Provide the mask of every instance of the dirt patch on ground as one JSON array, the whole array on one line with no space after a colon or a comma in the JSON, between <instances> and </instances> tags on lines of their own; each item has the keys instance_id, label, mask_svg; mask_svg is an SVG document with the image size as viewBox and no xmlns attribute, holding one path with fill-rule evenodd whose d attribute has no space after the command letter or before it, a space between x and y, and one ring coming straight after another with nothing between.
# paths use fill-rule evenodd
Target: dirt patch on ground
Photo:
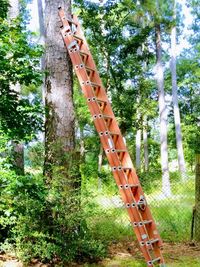
<instances>
[{"instance_id":1,"label":"dirt patch on ground","mask_svg":"<svg viewBox=\"0 0 200 267\"><path fill-rule=\"evenodd\" d=\"M183 257L188 257L200 259L200 245L198 245L194 243L165 243L163 249L163 254L167 256L165 257L173 260L177 260Z\"/></svg>"},{"instance_id":2,"label":"dirt patch on ground","mask_svg":"<svg viewBox=\"0 0 200 267\"><path fill-rule=\"evenodd\" d=\"M172 257L173 258L178 258L183 256L194 257L200 257L200 245L198 245L194 243L164 243L163 248L163 254L167 256L168 258ZM113 244L109 247L109 256L112 257L114 256L123 254L141 258L142 260L142 256L138 245L137 242L124 241L119 243Z\"/></svg>"},{"instance_id":3,"label":"dirt patch on ground","mask_svg":"<svg viewBox=\"0 0 200 267\"><path fill-rule=\"evenodd\" d=\"M138 245L136 241L135 242L131 241L123 241L125 242L116 243L112 243L110 247L109 248L109 258L112 258L116 256L124 257L128 257L141 258L141 259L143 258Z\"/></svg>"},{"instance_id":4,"label":"dirt patch on ground","mask_svg":"<svg viewBox=\"0 0 200 267\"><path fill-rule=\"evenodd\" d=\"M163 248L163 253L166 258L176 260L174 259L179 259L184 256L185 257L200 258L200 245L193 243L164 243ZM119 243L113 244L109 247L109 257L111 258L117 256L115 255L121 256L138 258L139 259L143 259L143 257L141 253L138 245L137 242L124 241Z\"/></svg>"}]
</instances>

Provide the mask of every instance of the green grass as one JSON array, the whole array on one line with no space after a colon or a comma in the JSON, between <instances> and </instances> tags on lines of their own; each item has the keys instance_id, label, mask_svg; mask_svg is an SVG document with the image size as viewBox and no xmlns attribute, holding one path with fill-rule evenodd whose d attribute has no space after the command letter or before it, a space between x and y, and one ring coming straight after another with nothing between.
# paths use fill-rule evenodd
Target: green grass
<instances>
[{"instance_id":1,"label":"green grass","mask_svg":"<svg viewBox=\"0 0 200 267\"><path fill-rule=\"evenodd\" d=\"M183 258L176 261L177 262L167 264L168 267L199 267L200 265L200 259L194 259L191 257L183 257Z\"/></svg>"},{"instance_id":2,"label":"green grass","mask_svg":"<svg viewBox=\"0 0 200 267\"><path fill-rule=\"evenodd\" d=\"M96 238L100 238L101 240L109 242L116 241L120 241L131 236L132 238L133 234L132 229L129 222L125 212L123 209L110 209L106 211L105 210L96 215L96 217L92 217L88 222L88 226L91 228L93 233Z\"/></svg>"},{"instance_id":3,"label":"green grass","mask_svg":"<svg viewBox=\"0 0 200 267\"><path fill-rule=\"evenodd\" d=\"M129 256L125 257L122 258L122 257L117 256L112 259L107 259L103 261L104 262L90 264L86 263L84 265L80 265L78 266L87 267L146 267L146 265L143 260L137 259L135 259ZM166 257L166 267L199 267L200 265L200 259L191 257L183 257L180 259L175 259L174 262ZM4 263L0 261L0 266L4 266Z\"/></svg>"},{"instance_id":4,"label":"green grass","mask_svg":"<svg viewBox=\"0 0 200 267\"><path fill-rule=\"evenodd\" d=\"M99 266L108 267L146 267L146 265L143 260L134 259L129 257L127 258L115 257L115 258L107 260L106 259L103 263L95 264L85 264L84 267L101 267ZM167 259L166 257L166 267L199 267L200 265L200 259L195 259L191 257L181 257L183 258L174 260L174 263L171 259Z\"/></svg>"},{"instance_id":5,"label":"green grass","mask_svg":"<svg viewBox=\"0 0 200 267\"><path fill-rule=\"evenodd\" d=\"M160 233L162 237L165 241L188 241L190 237L191 226L192 214L192 207L185 207L181 204L177 205L173 205L169 200L166 204L167 200L165 203L161 203L158 208L152 205L151 204L151 209L155 219L156 219L157 225Z\"/></svg>"},{"instance_id":6,"label":"green grass","mask_svg":"<svg viewBox=\"0 0 200 267\"><path fill-rule=\"evenodd\" d=\"M178 179L172 182L172 197L168 198L163 198L161 192L161 186L160 181L152 192L147 195L148 202L150 205L153 216L157 222L158 228L162 238L166 241L172 241L181 242L190 240L192 214L192 210L194 203L194 177L191 177L183 183ZM93 231L95 236L99 237L100 239L107 240L108 242L113 240L118 241L133 235L131 227L125 209L118 207L110 207L108 203L99 201L102 196L106 199L111 198L111 193L109 191L109 195L105 192L97 193L96 188L92 187L95 193L92 202L88 203L85 207L86 212L91 215L88 219L88 225ZM114 190L113 192L113 196L118 196ZM110 181L110 183L114 183L114 181Z\"/></svg>"}]
</instances>

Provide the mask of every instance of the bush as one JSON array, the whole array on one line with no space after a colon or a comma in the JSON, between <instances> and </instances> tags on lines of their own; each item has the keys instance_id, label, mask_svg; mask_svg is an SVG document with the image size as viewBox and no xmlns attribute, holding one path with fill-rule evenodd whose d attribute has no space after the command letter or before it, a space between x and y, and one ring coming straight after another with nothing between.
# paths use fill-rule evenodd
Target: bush
<instances>
[{"instance_id":1,"label":"bush","mask_svg":"<svg viewBox=\"0 0 200 267\"><path fill-rule=\"evenodd\" d=\"M158 168L158 170L143 172L140 174L139 175L139 179L146 194L148 194L154 191L157 185L157 184L161 179L162 175L160 170Z\"/></svg>"},{"instance_id":2,"label":"bush","mask_svg":"<svg viewBox=\"0 0 200 267\"><path fill-rule=\"evenodd\" d=\"M38 142L33 145L29 147L25 155L25 160L27 165L31 166L33 168L39 168L43 167L44 163L44 144L40 142Z\"/></svg>"},{"instance_id":3,"label":"bush","mask_svg":"<svg viewBox=\"0 0 200 267\"><path fill-rule=\"evenodd\" d=\"M84 215L80 208L76 210L77 196L73 197L64 198L65 194L61 189L59 182L52 184L51 191L46 185L43 176L37 175L16 176L13 172L9 171L1 170L0 175L1 184L0 193L0 223L2 229L7 229L7 232L3 234L5 236L1 240L1 250L5 249L5 244L10 244L15 250L18 257L25 262L29 262L32 258L36 258L43 262L53 262L51 261L66 262L77 261L78 259L82 261L95 261L104 257L106 252L105 247L99 240L95 240L87 228Z\"/></svg>"}]
</instances>

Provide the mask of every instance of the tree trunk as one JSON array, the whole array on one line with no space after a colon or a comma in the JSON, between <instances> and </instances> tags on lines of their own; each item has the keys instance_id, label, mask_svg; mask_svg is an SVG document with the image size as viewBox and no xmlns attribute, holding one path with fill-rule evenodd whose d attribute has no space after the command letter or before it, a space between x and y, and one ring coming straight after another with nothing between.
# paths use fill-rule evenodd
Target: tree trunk
<instances>
[{"instance_id":1,"label":"tree trunk","mask_svg":"<svg viewBox=\"0 0 200 267\"><path fill-rule=\"evenodd\" d=\"M12 141L12 164L16 174L20 175L24 175L24 147L23 143L19 143L14 141ZM10 7L9 10L9 18L10 20L14 19L19 16L19 0L9 0ZM10 89L20 94L21 90L20 84L10 84Z\"/></svg>"},{"instance_id":2,"label":"tree trunk","mask_svg":"<svg viewBox=\"0 0 200 267\"><path fill-rule=\"evenodd\" d=\"M141 166L141 131L139 128L136 133L136 169L139 170L140 170Z\"/></svg>"},{"instance_id":3,"label":"tree trunk","mask_svg":"<svg viewBox=\"0 0 200 267\"><path fill-rule=\"evenodd\" d=\"M85 155L85 151L84 136L84 132L82 127L80 127L80 153L81 157L83 160L84 162Z\"/></svg>"},{"instance_id":4,"label":"tree trunk","mask_svg":"<svg viewBox=\"0 0 200 267\"><path fill-rule=\"evenodd\" d=\"M135 146L136 152L136 169L139 170L140 170L141 166L141 132L140 125L141 115L139 111L140 99L140 93L139 91L137 98L137 109L136 113L137 111L136 117L137 115L137 126L138 124L137 128L138 128L136 132L135 142L136 148Z\"/></svg>"},{"instance_id":5,"label":"tree trunk","mask_svg":"<svg viewBox=\"0 0 200 267\"><path fill-rule=\"evenodd\" d=\"M45 37L46 33L44 19L44 15L43 4L42 0L37 0L38 11L39 23L40 35L40 39L39 41L41 45L45 45ZM43 103L45 106L45 81L43 77L42 92L42 97ZM44 71L45 69L45 55L42 55L41 60L41 70Z\"/></svg>"},{"instance_id":6,"label":"tree trunk","mask_svg":"<svg viewBox=\"0 0 200 267\"><path fill-rule=\"evenodd\" d=\"M72 64L62 38L60 31L61 23L58 14L58 7L63 7L66 17L71 17L71 1L64 1L46 0L45 5L45 27L46 31L45 46L46 50L45 59L46 74L45 79L45 106L46 110L45 117L45 151L44 174L46 177L46 183L50 191L56 192L53 197L50 192L49 201L56 201L57 210L52 209L47 216L47 223L52 230L56 232L57 228L61 229L63 238L66 239L69 234L74 235L75 239L80 230L82 224L81 199L81 177L80 172L81 158L80 151L75 151L75 117L73 101L73 79ZM59 197L55 198L57 194Z\"/></svg>"},{"instance_id":7,"label":"tree trunk","mask_svg":"<svg viewBox=\"0 0 200 267\"><path fill-rule=\"evenodd\" d=\"M197 154L196 157L196 171L195 188L195 241L200 242L200 154Z\"/></svg>"},{"instance_id":8,"label":"tree trunk","mask_svg":"<svg viewBox=\"0 0 200 267\"><path fill-rule=\"evenodd\" d=\"M14 169L16 173L16 174L20 175L24 175L24 147L23 143L18 143L14 141L12 141L12 164Z\"/></svg>"},{"instance_id":9,"label":"tree trunk","mask_svg":"<svg viewBox=\"0 0 200 267\"><path fill-rule=\"evenodd\" d=\"M46 30L45 32L44 16L43 7L42 0L37 0L38 10L39 23L40 33L40 43L43 45L45 42L45 34ZM45 66L45 58L46 57L42 56L41 61L41 69L44 70Z\"/></svg>"},{"instance_id":10,"label":"tree trunk","mask_svg":"<svg viewBox=\"0 0 200 267\"><path fill-rule=\"evenodd\" d=\"M53 173L53 167L59 166L63 171L68 169L68 156L75 148L74 110L73 101L73 95L72 88L73 84L72 75L72 65L60 33L60 23L58 15L58 7L61 6L65 11L67 17L70 17L71 13L71 1L62 1L46 0L45 5L45 12L46 38L45 42L46 46L46 56L45 60L47 73L45 79L45 100L46 110L45 133L45 156L44 173L50 180Z\"/></svg>"},{"instance_id":11,"label":"tree trunk","mask_svg":"<svg viewBox=\"0 0 200 267\"><path fill-rule=\"evenodd\" d=\"M144 116L143 123L143 135L144 151L144 170L147 171L148 171L149 166L149 162L148 147L148 142L147 127L147 118L148 117Z\"/></svg>"},{"instance_id":12,"label":"tree trunk","mask_svg":"<svg viewBox=\"0 0 200 267\"><path fill-rule=\"evenodd\" d=\"M102 166L103 158L103 153L104 153L102 145L100 145L100 149L98 157L98 190L101 191L102 189L102 181L100 177L101 170Z\"/></svg>"},{"instance_id":13,"label":"tree trunk","mask_svg":"<svg viewBox=\"0 0 200 267\"><path fill-rule=\"evenodd\" d=\"M40 33L41 38L45 41L45 31L46 33L45 29L44 16L43 5L42 0L37 0L38 10L39 23Z\"/></svg>"},{"instance_id":14,"label":"tree trunk","mask_svg":"<svg viewBox=\"0 0 200 267\"><path fill-rule=\"evenodd\" d=\"M176 144L177 148L178 158L179 169L181 173L183 179L185 176L185 164L183 148L182 141L181 122L180 121L180 114L178 102L177 84L176 65L176 26L173 26L171 32L171 65L172 85L172 97L173 101L174 117L175 124L176 138ZM176 20L176 1L174 1L174 20Z\"/></svg>"},{"instance_id":15,"label":"tree trunk","mask_svg":"<svg viewBox=\"0 0 200 267\"><path fill-rule=\"evenodd\" d=\"M9 0L9 6L10 4L8 15L9 15L9 19L12 19L10 20L17 18L15 17L19 16L19 0Z\"/></svg>"},{"instance_id":16,"label":"tree trunk","mask_svg":"<svg viewBox=\"0 0 200 267\"><path fill-rule=\"evenodd\" d=\"M168 156L167 134L167 113L165 100L164 83L164 73L162 63L162 57L161 36L161 31L160 24L156 24L155 26L156 48L156 78L158 90L159 111L160 121L160 131L161 153L161 157L162 179L162 191L165 196L168 197L171 195L171 191L169 175Z\"/></svg>"}]
</instances>

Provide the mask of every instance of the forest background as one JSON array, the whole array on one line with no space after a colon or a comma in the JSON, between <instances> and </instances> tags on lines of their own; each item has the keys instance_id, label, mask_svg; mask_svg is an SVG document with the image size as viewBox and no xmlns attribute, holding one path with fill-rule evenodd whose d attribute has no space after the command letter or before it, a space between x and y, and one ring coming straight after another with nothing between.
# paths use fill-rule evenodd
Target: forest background
<instances>
[{"instance_id":1,"label":"forest background","mask_svg":"<svg viewBox=\"0 0 200 267\"><path fill-rule=\"evenodd\" d=\"M199 163L200 143L200 134L199 41L200 12L197 0L185 1L185 7L175 1L131 1L127 0L99 2L75 0L73 4L69 1L37 1L38 7L39 30L33 33L30 29L36 28L28 25L31 16L26 7L31 1L1 0L0 11L0 177L0 234L1 250L5 252L15 251L17 257L28 263L33 257L45 262L96 261L105 257L108 243L117 242L132 235L131 228L98 138L94 128L77 80L73 76L72 67L59 31L58 5L62 5L69 17L72 10L79 15L90 47L122 132L126 139L127 145L162 237L166 241L182 242L190 240L192 218L195 213L194 239L200 242L200 210L197 192L195 201L195 158ZM191 23L186 30L184 11L188 10Z\"/></svg>"}]
</instances>

